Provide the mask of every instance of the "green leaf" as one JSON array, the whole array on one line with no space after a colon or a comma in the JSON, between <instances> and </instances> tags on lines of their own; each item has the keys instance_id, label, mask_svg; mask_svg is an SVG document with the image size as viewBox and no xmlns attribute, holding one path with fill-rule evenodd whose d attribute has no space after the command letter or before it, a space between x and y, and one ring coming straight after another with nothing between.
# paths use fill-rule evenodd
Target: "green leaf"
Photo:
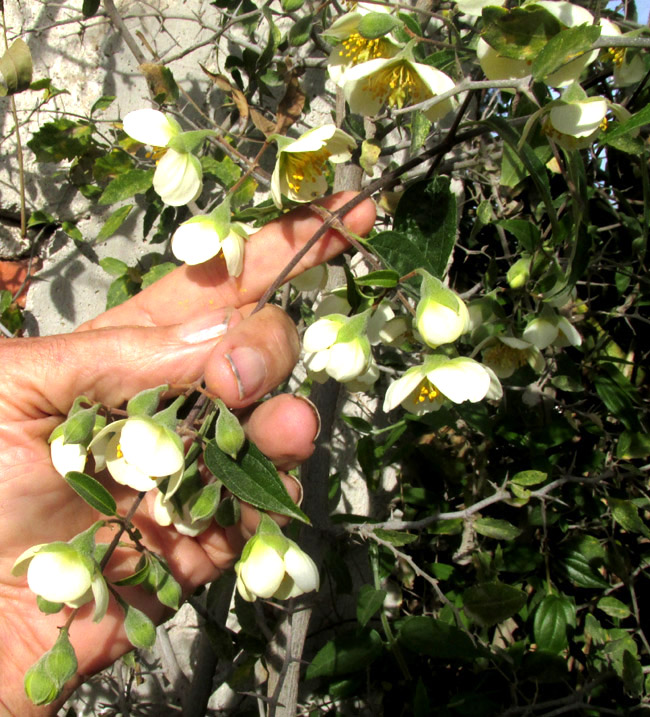
<instances>
[{"instance_id":1,"label":"green leaf","mask_svg":"<svg viewBox=\"0 0 650 717\"><path fill-rule=\"evenodd\" d=\"M397 272L390 270L379 270L371 272L361 277L355 278L355 283L360 286L368 286L386 288L392 288L396 286L400 277Z\"/></svg>"},{"instance_id":2,"label":"green leaf","mask_svg":"<svg viewBox=\"0 0 650 717\"><path fill-rule=\"evenodd\" d=\"M402 531L381 529L376 529L374 532L377 537L397 547L403 546L412 543L418 539L418 535L409 534Z\"/></svg>"},{"instance_id":3,"label":"green leaf","mask_svg":"<svg viewBox=\"0 0 650 717\"><path fill-rule=\"evenodd\" d=\"M107 239L115 233L126 219L130 212L134 207L134 205L126 205L114 211L108 218L98 233L96 239L98 242Z\"/></svg>"},{"instance_id":4,"label":"green leaf","mask_svg":"<svg viewBox=\"0 0 650 717\"><path fill-rule=\"evenodd\" d=\"M220 500L221 490L221 483L218 481L205 485L196 495L190 505L190 515L193 521L197 521L213 517L215 514Z\"/></svg>"},{"instance_id":5,"label":"green leaf","mask_svg":"<svg viewBox=\"0 0 650 717\"><path fill-rule=\"evenodd\" d=\"M593 44L599 37L602 29L597 25L581 25L581 26L565 28L559 33L550 39L537 55L532 63L532 74L534 79L542 80L567 63L590 50Z\"/></svg>"},{"instance_id":6,"label":"green leaf","mask_svg":"<svg viewBox=\"0 0 650 717\"><path fill-rule=\"evenodd\" d=\"M153 416L159 408L160 400L163 393L169 390L169 384L164 384L151 389L146 389L142 391L128 401L126 410L129 417L134 416Z\"/></svg>"},{"instance_id":7,"label":"green leaf","mask_svg":"<svg viewBox=\"0 0 650 717\"><path fill-rule=\"evenodd\" d=\"M601 138L602 143L609 144L620 137L640 128L641 127L650 123L650 102L642 109L624 122L616 125Z\"/></svg>"},{"instance_id":8,"label":"green leaf","mask_svg":"<svg viewBox=\"0 0 650 717\"><path fill-rule=\"evenodd\" d=\"M86 503L103 514L109 516L115 516L117 507L115 500L108 490L94 478L84 473L72 471L65 475L65 480Z\"/></svg>"},{"instance_id":9,"label":"green leaf","mask_svg":"<svg viewBox=\"0 0 650 717\"><path fill-rule=\"evenodd\" d=\"M69 236L75 241L79 242L83 241L83 236L81 232L74 222L67 221L63 221L61 227L65 233Z\"/></svg>"},{"instance_id":10,"label":"green leaf","mask_svg":"<svg viewBox=\"0 0 650 717\"><path fill-rule=\"evenodd\" d=\"M124 302L130 298L138 292L140 287L138 283L134 282L128 274L119 277L112 282L108 290L106 304L107 310Z\"/></svg>"},{"instance_id":11,"label":"green leaf","mask_svg":"<svg viewBox=\"0 0 650 717\"><path fill-rule=\"evenodd\" d=\"M476 532L484 536L500 540L514 540L520 535L522 531L508 521L486 517L475 520L473 524Z\"/></svg>"},{"instance_id":12,"label":"green leaf","mask_svg":"<svg viewBox=\"0 0 650 717\"><path fill-rule=\"evenodd\" d=\"M357 598L357 610L356 608L357 619L361 627L365 627L369 621L377 612L381 608L388 593L382 589L376 589L370 585L362 585Z\"/></svg>"},{"instance_id":13,"label":"green leaf","mask_svg":"<svg viewBox=\"0 0 650 717\"><path fill-rule=\"evenodd\" d=\"M309 523L309 519L291 499L274 466L251 442L247 442L242 450L239 460L235 461L217 447L216 440L209 440L204 455L206 466L225 485L228 490L242 500L264 510L276 512Z\"/></svg>"},{"instance_id":14,"label":"green leaf","mask_svg":"<svg viewBox=\"0 0 650 717\"><path fill-rule=\"evenodd\" d=\"M538 649L555 654L559 653L568 646L567 627L575 624L575 605L567 597L554 595L547 595L536 608L533 627L535 640Z\"/></svg>"},{"instance_id":15,"label":"green leaf","mask_svg":"<svg viewBox=\"0 0 650 717\"><path fill-rule=\"evenodd\" d=\"M0 58L0 72L4 78L0 82L0 96L11 95L18 93L29 88L31 83L33 67L31 54L28 46L22 39L17 38Z\"/></svg>"},{"instance_id":16,"label":"green leaf","mask_svg":"<svg viewBox=\"0 0 650 717\"><path fill-rule=\"evenodd\" d=\"M445 177L436 177L432 180L423 180L415 183L408 188L401 197L395 214L394 231L383 232L373 237L370 246L383 260L388 267L396 271L401 277L421 267L438 278L443 276L456 239L457 222L456 201L455 195L449 190L449 179Z\"/></svg>"},{"instance_id":17,"label":"green leaf","mask_svg":"<svg viewBox=\"0 0 650 717\"><path fill-rule=\"evenodd\" d=\"M639 697L643 694L644 674L643 667L639 659L628 650L623 651L622 668L622 676L626 692L634 697Z\"/></svg>"},{"instance_id":18,"label":"green leaf","mask_svg":"<svg viewBox=\"0 0 650 717\"><path fill-rule=\"evenodd\" d=\"M241 514L241 509L240 502L235 496L227 496L219 503L214 517L217 523L222 527L230 527L234 525L240 520Z\"/></svg>"},{"instance_id":19,"label":"green leaf","mask_svg":"<svg viewBox=\"0 0 650 717\"><path fill-rule=\"evenodd\" d=\"M548 478L547 474L541 471L533 470L527 470L518 472L511 478L511 482L523 486L530 486L542 483Z\"/></svg>"},{"instance_id":20,"label":"green leaf","mask_svg":"<svg viewBox=\"0 0 650 717\"><path fill-rule=\"evenodd\" d=\"M650 537L650 532L643 521L639 516L638 509L634 504L627 500L618 499L609 497L607 501L615 521L626 531L634 533L640 533L646 537Z\"/></svg>"},{"instance_id":21,"label":"green leaf","mask_svg":"<svg viewBox=\"0 0 650 717\"><path fill-rule=\"evenodd\" d=\"M182 592L179 584L171 573L168 566L163 559L156 555L150 554L150 572L147 578L148 582L156 592L158 600L163 604L176 610L179 608L182 598Z\"/></svg>"},{"instance_id":22,"label":"green leaf","mask_svg":"<svg viewBox=\"0 0 650 717\"><path fill-rule=\"evenodd\" d=\"M585 551L586 544L583 540L582 542L577 543L565 550L559 561L559 566L567 576L576 586L584 588L600 588L609 587L609 583L597 572L597 566L601 565L604 558Z\"/></svg>"},{"instance_id":23,"label":"green leaf","mask_svg":"<svg viewBox=\"0 0 650 717\"><path fill-rule=\"evenodd\" d=\"M482 625L489 626L497 624L517 613L526 604L527 598L526 593L515 587L499 582L489 582L470 587L463 593L463 608L468 617Z\"/></svg>"},{"instance_id":24,"label":"green leaf","mask_svg":"<svg viewBox=\"0 0 650 717\"><path fill-rule=\"evenodd\" d=\"M617 444L616 451L617 458L624 460L631 460L645 458L650 455L650 436L644 432L623 431L620 436Z\"/></svg>"},{"instance_id":25,"label":"green leaf","mask_svg":"<svg viewBox=\"0 0 650 717\"><path fill-rule=\"evenodd\" d=\"M83 0L82 9L82 13L85 18L89 18L95 15L101 4L101 0ZM93 109L91 112L95 110L93 105Z\"/></svg>"},{"instance_id":26,"label":"green leaf","mask_svg":"<svg viewBox=\"0 0 650 717\"><path fill-rule=\"evenodd\" d=\"M285 12L292 12L300 9L304 3L305 0L282 0L282 7Z\"/></svg>"},{"instance_id":27,"label":"green leaf","mask_svg":"<svg viewBox=\"0 0 650 717\"><path fill-rule=\"evenodd\" d=\"M120 601L122 606L125 611L124 628L125 632L130 643L135 647L145 649L151 648L155 642L156 632L154 624L143 612L123 601Z\"/></svg>"},{"instance_id":28,"label":"green leaf","mask_svg":"<svg viewBox=\"0 0 650 717\"><path fill-rule=\"evenodd\" d=\"M93 143L92 138L92 127L86 123L78 122L62 118L43 124L27 143L39 162L59 162L65 159L70 160L83 155L90 149Z\"/></svg>"},{"instance_id":29,"label":"green leaf","mask_svg":"<svg viewBox=\"0 0 650 717\"><path fill-rule=\"evenodd\" d=\"M56 603L49 601L45 599L38 594L36 597L36 602L39 610L45 614L55 614L59 612L63 609L64 605L63 603Z\"/></svg>"},{"instance_id":30,"label":"green leaf","mask_svg":"<svg viewBox=\"0 0 650 717\"><path fill-rule=\"evenodd\" d=\"M600 373L594 377L593 382L599 396L609 411L622 422L629 431L640 431L641 427L638 417L638 413L636 405L637 399L637 392L633 385L625 377L613 363L603 363L600 367Z\"/></svg>"},{"instance_id":31,"label":"green leaf","mask_svg":"<svg viewBox=\"0 0 650 717\"><path fill-rule=\"evenodd\" d=\"M97 112L102 112L110 107L113 102L114 102L117 97L109 95L104 95L94 102L92 106L90 111L91 115ZM96 0L98 8L100 0Z\"/></svg>"},{"instance_id":32,"label":"green leaf","mask_svg":"<svg viewBox=\"0 0 650 717\"><path fill-rule=\"evenodd\" d=\"M144 289L173 271L178 266L172 262L163 262L154 266L142 276L141 288Z\"/></svg>"},{"instance_id":33,"label":"green leaf","mask_svg":"<svg viewBox=\"0 0 650 717\"><path fill-rule=\"evenodd\" d=\"M372 40L382 37L389 33L401 24L400 20L393 16L387 13L377 13L371 12L362 16L358 25L357 30L362 37Z\"/></svg>"},{"instance_id":34,"label":"green leaf","mask_svg":"<svg viewBox=\"0 0 650 717\"><path fill-rule=\"evenodd\" d=\"M383 648L381 639L375 630L364 630L357 632L344 634L336 637L325 644L315 656L306 671L306 679L313 679L317 677L330 677L347 674L363 670L382 654Z\"/></svg>"},{"instance_id":35,"label":"green leaf","mask_svg":"<svg viewBox=\"0 0 650 717\"><path fill-rule=\"evenodd\" d=\"M437 619L426 616L413 616L405 619L400 626L398 637L399 643L413 652L441 660L474 659L479 654L468 634L456 627Z\"/></svg>"},{"instance_id":36,"label":"green leaf","mask_svg":"<svg viewBox=\"0 0 650 717\"><path fill-rule=\"evenodd\" d=\"M630 616L631 612L627 605L625 605L622 601L610 596L605 596L600 599L597 604L597 607L611 617L617 619L625 619Z\"/></svg>"},{"instance_id":37,"label":"green leaf","mask_svg":"<svg viewBox=\"0 0 650 717\"><path fill-rule=\"evenodd\" d=\"M119 580L114 581L113 584L117 586L133 586L141 584L147 580L150 570L150 564L148 561L144 560L142 565L131 574Z\"/></svg>"},{"instance_id":38,"label":"green leaf","mask_svg":"<svg viewBox=\"0 0 650 717\"><path fill-rule=\"evenodd\" d=\"M153 169L144 170L136 169L132 169L121 174L110 182L97 201L101 205L110 205L127 199L139 193L144 193L152 186L154 171Z\"/></svg>"},{"instance_id":39,"label":"green leaf","mask_svg":"<svg viewBox=\"0 0 650 717\"><path fill-rule=\"evenodd\" d=\"M529 221L518 219L502 219L495 223L503 228L515 237L526 251L532 253L536 251L540 244L541 233L538 226Z\"/></svg>"},{"instance_id":40,"label":"green leaf","mask_svg":"<svg viewBox=\"0 0 650 717\"><path fill-rule=\"evenodd\" d=\"M536 4L528 7L516 8L509 10L491 5L482 10L483 25L480 36L502 56L514 59L534 60L544 48L552 37L561 31L563 25L549 12Z\"/></svg>"},{"instance_id":41,"label":"green leaf","mask_svg":"<svg viewBox=\"0 0 650 717\"><path fill-rule=\"evenodd\" d=\"M308 14L297 21L290 29L288 35L289 43L295 47L303 45L309 40L311 32L314 26L314 20L313 15Z\"/></svg>"},{"instance_id":42,"label":"green leaf","mask_svg":"<svg viewBox=\"0 0 650 717\"><path fill-rule=\"evenodd\" d=\"M428 119L422 111L418 110L412 113L411 128L411 138L410 155L413 156L422 148L429 134L432 124L431 120Z\"/></svg>"},{"instance_id":43,"label":"green leaf","mask_svg":"<svg viewBox=\"0 0 650 717\"><path fill-rule=\"evenodd\" d=\"M95 407L83 409L68 418L63 425L63 431L64 443L69 444L76 444L87 443L91 438L97 415L98 406Z\"/></svg>"}]
</instances>

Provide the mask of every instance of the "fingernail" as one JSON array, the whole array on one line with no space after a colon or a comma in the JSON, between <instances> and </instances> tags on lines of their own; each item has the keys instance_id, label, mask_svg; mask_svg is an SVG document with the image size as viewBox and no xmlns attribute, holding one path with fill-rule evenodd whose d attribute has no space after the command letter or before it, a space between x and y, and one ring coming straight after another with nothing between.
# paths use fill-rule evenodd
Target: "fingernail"
<instances>
[{"instance_id":1,"label":"fingernail","mask_svg":"<svg viewBox=\"0 0 650 717\"><path fill-rule=\"evenodd\" d=\"M315 442L319 436L321 431L321 426L322 424L320 415L318 410L315 404L311 400L304 396L300 395L296 395L296 399L297 398L305 402L312 410L317 422L317 430L313 440Z\"/></svg>"},{"instance_id":2,"label":"fingernail","mask_svg":"<svg viewBox=\"0 0 650 717\"><path fill-rule=\"evenodd\" d=\"M182 341L192 344L208 341L222 336L227 332L233 312L233 308L224 308L200 316L192 319L179 327L179 337Z\"/></svg>"},{"instance_id":3,"label":"fingernail","mask_svg":"<svg viewBox=\"0 0 650 717\"><path fill-rule=\"evenodd\" d=\"M267 375L267 370L265 362L261 354L257 349L245 346L241 346L236 348L225 356L230 365L237 383L240 401L258 392L264 383Z\"/></svg>"}]
</instances>

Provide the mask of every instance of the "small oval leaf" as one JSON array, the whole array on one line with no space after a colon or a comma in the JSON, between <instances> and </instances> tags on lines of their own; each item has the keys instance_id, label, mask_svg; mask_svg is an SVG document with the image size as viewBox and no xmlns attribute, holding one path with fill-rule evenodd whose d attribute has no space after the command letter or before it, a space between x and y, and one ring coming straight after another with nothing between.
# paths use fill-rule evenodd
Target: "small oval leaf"
<instances>
[{"instance_id":1,"label":"small oval leaf","mask_svg":"<svg viewBox=\"0 0 650 717\"><path fill-rule=\"evenodd\" d=\"M84 501L103 514L109 516L114 516L116 513L116 503L114 498L105 487L94 478L84 473L72 471L66 474L65 479L67 482Z\"/></svg>"}]
</instances>

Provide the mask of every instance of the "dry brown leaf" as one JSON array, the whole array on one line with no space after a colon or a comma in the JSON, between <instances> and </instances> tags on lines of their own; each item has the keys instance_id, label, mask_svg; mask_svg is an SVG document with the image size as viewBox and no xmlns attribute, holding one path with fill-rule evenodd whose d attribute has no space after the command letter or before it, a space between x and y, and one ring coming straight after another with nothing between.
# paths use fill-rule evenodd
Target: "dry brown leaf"
<instances>
[{"instance_id":1,"label":"dry brown leaf","mask_svg":"<svg viewBox=\"0 0 650 717\"><path fill-rule=\"evenodd\" d=\"M250 111L245 95L237 88L231 84L227 77L217 73L213 73L200 63L199 64L202 70L215 84L218 88L231 96L233 101L239 112L243 127L248 122Z\"/></svg>"},{"instance_id":2,"label":"dry brown leaf","mask_svg":"<svg viewBox=\"0 0 650 717\"><path fill-rule=\"evenodd\" d=\"M150 89L151 95L154 97L164 96L164 101L174 101L178 95L178 89L172 75L170 70L161 64L153 63L143 63L139 65L139 69L144 76Z\"/></svg>"},{"instance_id":3,"label":"dry brown leaf","mask_svg":"<svg viewBox=\"0 0 650 717\"><path fill-rule=\"evenodd\" d=\"M263 116L261 112L253 108L250 108L250 113L251 119L256 128L262 132L267 137L275 132L275 123Z\"/></svg>"},{"instance_id":4,"label":"dry brown leaf","mask_svg":"<svg viewBox=\"0 0 650 717\"><path fill-rule=\"evenodd\" d=\"M276 127L275 132L283 135L293 123L297 121L301 114L303 109L306 97L300 86L296 74L292 73L289 80L285 93L278 106Z\"/></svg>"}]
</instances>

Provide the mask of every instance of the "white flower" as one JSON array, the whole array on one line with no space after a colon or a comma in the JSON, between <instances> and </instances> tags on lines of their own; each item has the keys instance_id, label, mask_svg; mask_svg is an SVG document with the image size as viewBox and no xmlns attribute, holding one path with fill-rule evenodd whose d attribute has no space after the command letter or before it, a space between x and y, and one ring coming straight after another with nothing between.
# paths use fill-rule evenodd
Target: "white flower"
<instances>
[{"instance_id":1,"label":"white flower","mask_svg":"<svg viewBox=\"0 0 650 717\"><path fill-rule=\"evenodd\" d=\"M536 346L538 349L543 350L551 345L561 347L570 345L576 347L580 346L582 342L582 338L579 333L565 317L552 314L546 314L545 316L536 318L530 321L522 333L522 338L526 341Z\"/></svg>"},{"instance_id":2,"label":"white flower","mask_svg":"<svg viewBox=\"0 0 650 717\"><path fill-rule=\"evenodd\" d=\"M341 163L349 160L356 146L354 139L333 124L327 124L308 131L295 140L277 135L273 136L278 145L278 152L271 182L271 193L276 207L281 208L283 195L296 202L308 202L325 194L328 186L324 173L327 161L334 163Z\"/></svg>"},{"instance_id":3,"label":"white flower","mask_svg":"<svg viewBox=\"0 0 650 717\"><path fill-rule=\"evenodd\" d=\"M489 80L516 79L524 77L531 73L532 60L516 59L502 56L481 38L477 45L477 56L484 73ZM536 0L533 4L542 7L555 17L566 27L573 27L584 24L592 25L594 16L586 9L561 0ZM544 82L552 87L561 88L567 86L578 79L585 67L596 59L598 55L598 50L583 54L568 62L557 70L546 77Z\"/></svg>"},{"instance_id":4,"label":"white flower","mask_svg":"<svg viewBox=\"0 0 650 717\"><path fill-rule=\"evenodd\" d=\"M154 174L153 183L154 189L165 203L174 206L182 206L198 197L202 189L202 170L200 161L191 152L168 148L158 163ZM176 120L157 110L149 109L142 109L128 113L123 120L124 131L131 137L139 142L155 147L166 148L176 138L184 134Z\"/></svg>"},{"instance_id":5,"label":"white flower","mask_svg":"<svg viewBox=\"0 0 650 717\"><path fill-rule=\"evenodd\" d=\"M222 232L225 236L220 236L220 228L211 215L197 215L182 223L175 232L172 238L171 248L175 257L189 265L196 265L207 261L221 253L224 258L229 275L236 277L240 275L243 267L245 244L246 238L255 230L251 227L239 222L232 222L226 231Z\"/></svg>"},{"instance_id":6,"label":"white flower","mask_svg":"<svg viewBox=\"0 0 650 717\"><path fill-rule=\"evenodd\" d=\"M318 569L313 560L294 542L283 536L279 530L274 531L267 524L273 521L265 515L260 525L262 532L257 533L246 543L240 560L234 565L237 576L237 589L244 600L251 602L258 597L265 599L271 598L286 599L319 589L320 583Z\"/></svg>"},{"instance_id":7,"label":"white flower","mask_svg":"<svg viewBox=\"0 0 650 717\"><path fill-rule=\"evenodd\" d=\"M625 47L612 47L608 49L606 54L613 63L614 67L614 87L624 87L634 84L642 79L646 73L645 64L640 54L636 54L630 53ZM599 22L602 29L601 36L618 37L622 35L621 31L619 27L606 18L601 18Z\"/></svg>"},{"instance_id":8,"label":"white flower","mask_svg":"<svg viewBox=\"0 0 650 717\"><path fill-rule=\"evenodd\" d=\"M52 462L54 467L61 476L65 477L66 474L71 471L83 472L86 463L87 455L87 447L81 443L64 443L64 437L62 432L58 437L53 440L50 445L50 453Z\"/></svg>"},{"instance_id":9,"label":"white flower","mask_svg":"<svg viewBox=\"0 0 650 717\"><path fill-rule=\"evenodd\" d=\"M184 504L180 513L170 498L170 491L166 495L158 491L155 497L153 508L153 516L157 524L166 527L173 524L175 528L180 534L191 537L196 537L205 531L213 521L213 517L196 520L192 519L188 505Z\"/></svg>"},{"instance_id":10,"label":"white flower","mask_svg":"<svg viewBox=\"0 0 650 717\"><path fill-rule=\"evenodd\" d=\"M315 318L318 319L325 317L331 314L339 314L348 315L351 310L351 306L344 295L340 293L330 293L325 295L314 309Z\"/></svg>"},{"instance_id":11,"label":"white flower","mask_svg":"<svg viewBox=\"0 0 650 717\"><path fill-rule=\"evenodd\" d=\"M317 321L308 328L303 336L304 363L309 373L315 381L324 382L328 376L343 383L356 379L368 370L371 360L370 344L365 333L365 318L360 315L349 318L337 313Z\"/></svg>"},{"instance_id":12,"label":"white flower","mask_svg":"<svg viewBox=\"0 0 650 717\"><path fill-rule=\"evenodd\" d=\"M433 348L452 342L468 331L470 327L469 315L466 305L456 293L443 285L441 281L422 270L421 298L418 303L416 311L415 326L423 341L428 345Z\"/></svg>"},{"instance_id":13,"label":"white flower","mask_svg":"<svg viewBox=\"0 0 650 717\"><path fill-rule=\"evenodd\" d=\"M184 466L184 452L182 443L178 435L168 428L145 416L137 416L111 423L99 432L89 446L95 458L98 469L106 467L115 481L139 491L147 491L157 486L160 478L171 476L171 483L177 485Z\"/></svg>"},{"instance_id":14,"label":"white flower","mask_svg":"<svg viewBox=\"0 0 650 717\"><path fill-rule=\"evenodd\" d=\"M52 603L63 603L72 608L77 608L95 598L94 621L99 621L105 613L108 606L109 595L107 586L97 564L70 544L61 542L37 545L24 552L14 563L12 574L17 577L27 573L28 586L35 594Z\"/></svg>"},{"instance_id":15,"label":"white flower","mask_svg":"<svg viewBox=\"0 0 650 717\"><path fill-rule=\"evenodd\" d=\"M401 48L388 36L371 39L363 37L359 32L359 24L362 17L370 13L391 13L391 8L386 6L358 3L355 10L341 16L323 33L325 37L339 41L333 49L328 59L327 67L330 79L338 85L345 70L352 66L372 59L394 57Z\"/></svg>"},{"instance_id":16,"label":"white flower","mask_svg":"<svg viewBox=\"0 0 650 717\"><path fill-rule=\"evenodd\" d=\"M543 124L543 131L558 144L567 149L583 149L591 145L606 124L606 116L608 109L608 101L602 97L589 97L581 101L559 104L555 104L548 113Z\"/></svg>"},{"instance_id":17,"label":"white flower","mask_svg":"<svg viewBox=\"0 0 650 717\"><path fill-rule=\"evenodd\" d=\"M442 72L428 65L414 62L403 56L398 56L393 58L371 60L352 67L345 72L340 81L351 112L374 117L385 106L399 109L431 99L454 88L454 81ZM442 118L453 109L454 102L451 97L422 112L432 121Z\"/></svg>"},{"instance_id":18,"label":"white flower","mask_svg":"<svg viewBox=\"0 0 650 717\"><path fill-rule=\"evenodd\" d=\"M408 411L418 415L439 409L447 399L458 404L468 401L474 403L486 398L494 380L486 368L471 358L459 357L451 359L442 355L434 355L426 358L423 365L411 368L399 379L390 385L386 393L383 410L387 412L400 405ZM493 394L498 396L498 390Z\"/></svg>"},{"instance_id":19,"label":"white flower","mask_svg":"<svg viewBox=\"0 0 650 717\"><path fill-rule=\"evenodd\" d=\"M544 368L545 363L539 349L531 343L511 336L495 336L493 341L482 351L482 358L485 365L493 370L497 378L509 378L520 367L527 363L539 374Z\"/></svg>"}]
</instances>

